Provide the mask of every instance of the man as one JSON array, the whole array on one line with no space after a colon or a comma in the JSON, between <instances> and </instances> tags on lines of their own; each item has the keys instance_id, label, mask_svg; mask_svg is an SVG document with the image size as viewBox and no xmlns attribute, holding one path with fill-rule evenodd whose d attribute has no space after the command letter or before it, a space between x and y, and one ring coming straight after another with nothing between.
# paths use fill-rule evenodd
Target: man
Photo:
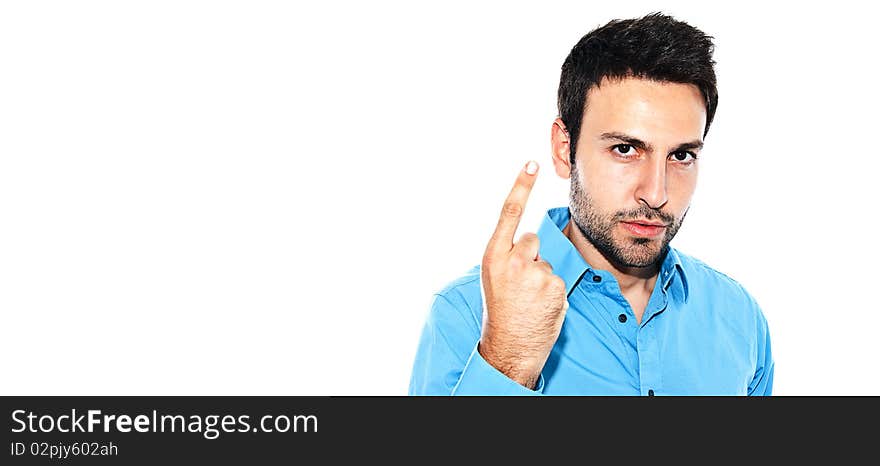
<instances>
[{"instance_id":1,"label":"man","mask_svg":"<svg viewBox=\"0 0 880 466\"><path fill-rule=\"evenodd\" d=\"M684 220L696 186L699 154L718 104L711 37L689 25L657 12L638 19L612 21L588 33L574 47L562 66L558 95L559 117L551 124L552 160L556 175L571 180L569 208L550 209L537 234L526 233L514 242L514 235L539 166L532 160L524 166L503 206L498 223L480 265L436 294L417 351L410 386L411 395L771 395L774 369L767 323L757 303L738 282L669 246Z\"/></svg>"}]
</instances>

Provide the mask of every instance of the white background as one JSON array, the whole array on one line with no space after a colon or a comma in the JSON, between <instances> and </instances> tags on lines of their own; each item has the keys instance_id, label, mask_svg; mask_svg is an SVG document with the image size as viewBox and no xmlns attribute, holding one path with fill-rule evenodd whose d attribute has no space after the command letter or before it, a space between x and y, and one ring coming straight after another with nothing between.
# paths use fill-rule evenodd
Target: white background
<instances>
[{"instance_id":1,"label":"white background","mask_svg":"<svg viewBox=\"0 0 880 466\"><path fill-rule=\"evenodd\" d=\"M551 171L549 138L561 63L582 34L608 21L662 10L715 36L720 105L701 158L700 180L690 213L673 245L743 283L759 301L770 323L776 364L776 395L879 394L876 291L878 187L876 18L858 2L832 2L833 7L778 6L770 2L724 7L715 2L438 2L432 5L378 2L89 1L85 2L7 2L0 11L0 394L405 395L414 353L432 293L478 262L503 200L521 164L534 158L543 166L519 232L536 230L545 209L567 204L568 185Z\"/></svg>"}]
</instances>

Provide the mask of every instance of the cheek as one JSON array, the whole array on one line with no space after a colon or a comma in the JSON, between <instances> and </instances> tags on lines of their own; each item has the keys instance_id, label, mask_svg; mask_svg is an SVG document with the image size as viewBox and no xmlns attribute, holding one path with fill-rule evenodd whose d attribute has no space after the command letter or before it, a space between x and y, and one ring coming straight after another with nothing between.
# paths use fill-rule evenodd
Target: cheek
<instances>
[{"instance_id":1,"label":"cheek","mask_svg":"<svg viewBox=\"0 0 880 466\"><path fill-rule=\"evenodd\" d=\"M604 162L598 157L585 165L584 170L581 176L586 190L596 201L602 200L606 205L623 206L630 200L638 182L638 175L632 171L632 167L625 164Z\"/></svg>"},{"instance_id":2,"label":"cheek","mask_svg":"<svg viewBox=\"0 0 880 466\"><path fill-rule=\"evenodd\" d=\"M668 194L670 207L672 207L680 213L687 209L690 204L693 195L696 189L697 177L696 165L692 170L686 171L671 172L668 181Z\"/></svg>"}]
</instances>

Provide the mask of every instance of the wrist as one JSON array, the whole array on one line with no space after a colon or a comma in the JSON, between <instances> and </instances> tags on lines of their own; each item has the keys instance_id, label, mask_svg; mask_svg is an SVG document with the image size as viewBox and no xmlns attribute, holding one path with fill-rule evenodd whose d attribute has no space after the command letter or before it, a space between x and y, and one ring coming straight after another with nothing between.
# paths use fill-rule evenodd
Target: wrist
<instances>
[{"instance_id":1,"label":"wrist","mask_svg":"<svg viewBox=\"0 0 880 466\"><path fill-rule=\"evenodd\" d=\"M538 362L536 358L524 357L516 351L503 350L484 338L478 344L477 351L485 361L507 377L530 390L534 390L538 383L543 365L543 361Z\"/></svg>"}]
</instances>

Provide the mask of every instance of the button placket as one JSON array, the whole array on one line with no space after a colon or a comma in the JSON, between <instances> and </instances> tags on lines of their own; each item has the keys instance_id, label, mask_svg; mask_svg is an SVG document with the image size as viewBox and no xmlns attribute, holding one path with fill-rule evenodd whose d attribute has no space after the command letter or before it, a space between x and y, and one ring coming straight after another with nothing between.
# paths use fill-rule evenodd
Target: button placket
<instances>
[{"instance_id":1,"label":"button placket","mask_svg":"<svg viewBox=\"0 0 880 466\"><path fill-rule=\"evenodd\" d=\"M642 395L653 396L654 390L662 388L662 378L658 344L654 330L654 323L652 322L639 329L637 339L638 343L639 363L639 376Z\"/></svg>"}]
</instances>

